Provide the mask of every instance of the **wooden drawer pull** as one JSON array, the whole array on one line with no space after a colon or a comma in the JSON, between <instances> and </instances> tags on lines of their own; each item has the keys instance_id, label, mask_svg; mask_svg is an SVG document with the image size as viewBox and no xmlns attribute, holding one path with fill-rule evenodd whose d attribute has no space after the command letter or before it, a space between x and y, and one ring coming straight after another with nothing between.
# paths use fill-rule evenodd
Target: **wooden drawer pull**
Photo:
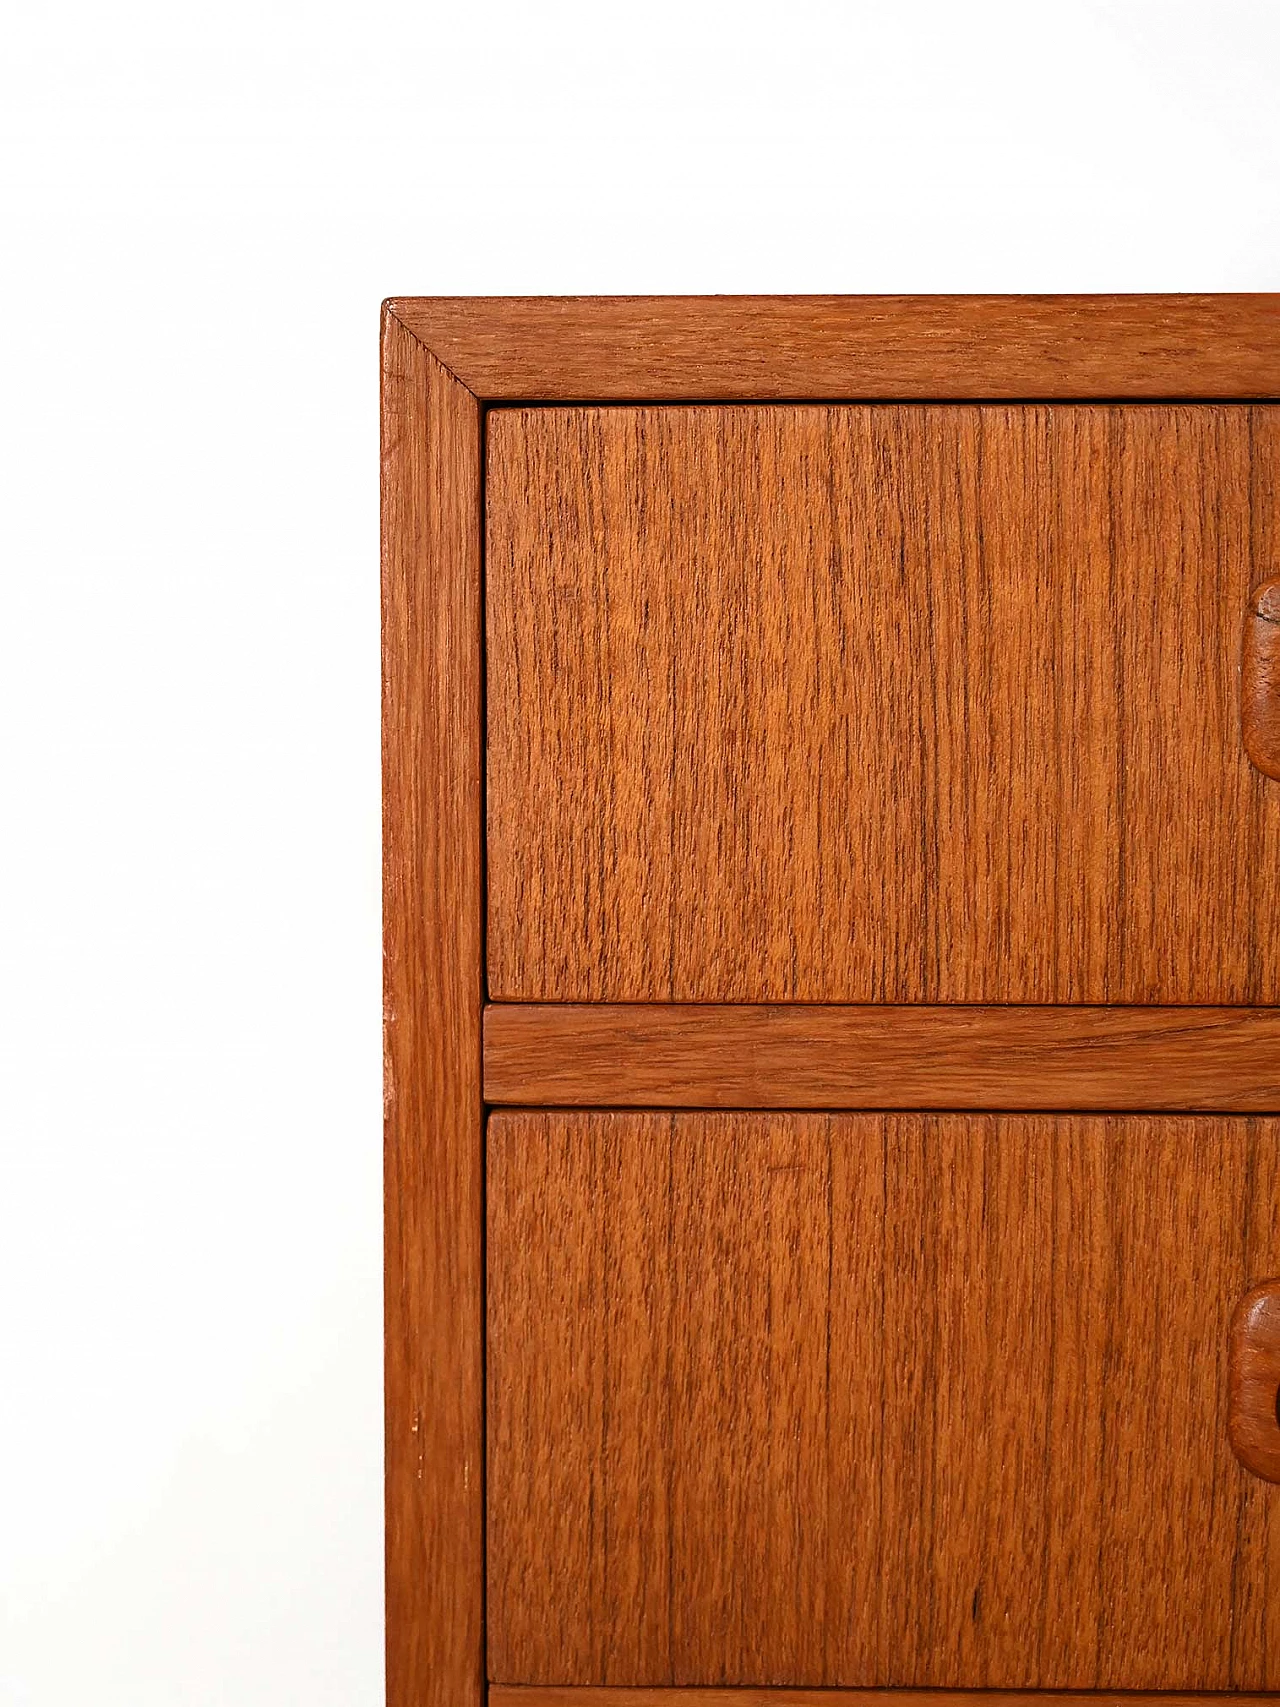
<instances>
[{"instance_id":1,"label":"wooden drawer pull","mask_svg":"<svg viewBox=\"0 0 1280 1707\"><path fill-rule=\"evenodd\" d=\"M1239 1461L1252 1473L1270 1482L1280 1482L1280 1279L1271 1279L1256 1286L1241 1301L1233 1318L1230 1337L1228 1429L1232 1448Z\"/></svg>"},{"instance_id":2,"label":"wooden drawer pull","mask_svg":"<svg viewBox=\"0 0 1280 1707\"><path fill-rule=\"evenodd\" d=\"M1260 584L1250 595L1244 633L1242 663L1242 715L1245 750L1255 767L1266 775L1280 780L1280 578Z\"/></svg>"}]
</instances>

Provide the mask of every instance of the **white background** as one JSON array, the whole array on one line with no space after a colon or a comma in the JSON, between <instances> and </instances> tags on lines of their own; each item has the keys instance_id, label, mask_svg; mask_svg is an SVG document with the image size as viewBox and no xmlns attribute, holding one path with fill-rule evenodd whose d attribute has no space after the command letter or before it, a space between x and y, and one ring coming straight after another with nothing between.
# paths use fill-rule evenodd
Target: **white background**
<instances>
[{"instance_id":1,"label":"white background","mask_svg":"<svg viewBox=\"0 0 1280 1707\"><path fill-rule=\"evenodd\" d=\"M381 1702L380 1326L376 335L379 298L399 293L1280 289L1280 13L1271 0L702 4L698 0L312 7L232 0L213 6L28 2L0 35L0 1162L0 1703L65 1707L360 1707Z\"/></svg>"}]
</instances>

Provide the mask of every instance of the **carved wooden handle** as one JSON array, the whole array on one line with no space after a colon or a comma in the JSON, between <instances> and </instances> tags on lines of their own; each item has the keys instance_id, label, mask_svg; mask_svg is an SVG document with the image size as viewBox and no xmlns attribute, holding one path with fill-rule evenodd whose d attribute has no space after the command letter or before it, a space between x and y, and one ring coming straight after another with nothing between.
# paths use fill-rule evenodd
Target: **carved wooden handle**
<instances>
[{"instance_id":1,"label":"carved wooden handle","mask_svg":"<svg viewBox=\"0 0 1280 1707\"><path fill-rule=\"evenodd\" d=\"M1241 1463L1254 1474L1270 1482L1280 1482L1280 1279L1271 1279L1251 1289L1236 1309L1230 1330L1228 1428L1232 1449Z\"/></svg>"},{"instance_id":2,"label":"carved wooden handle","mask_svg":"<svg viewBox=\"0 0 1280 1707\"><path fill-rule=\"evenodd\" d=\"M1242 659L1242 721L1245 748L1253 764L1267 776L1280 779L1280 578L1256 586L1249 598L1244 631Z\"/></svg>"}]
</instances>

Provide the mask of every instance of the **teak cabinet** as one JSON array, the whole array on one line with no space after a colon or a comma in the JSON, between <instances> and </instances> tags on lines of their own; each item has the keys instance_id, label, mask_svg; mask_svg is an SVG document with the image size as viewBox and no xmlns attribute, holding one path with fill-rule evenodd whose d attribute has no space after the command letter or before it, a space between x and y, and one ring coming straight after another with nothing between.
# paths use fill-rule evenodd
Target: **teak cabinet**
<instances>
[{"instance_id":1,"label":"teak cabinet","mask_svg":"<svg viewBox=\"0 0 1280 1707\"><path fill-rule=\"evenodd\" d=\"M1280 297L394 300L383 323L388 1697L391 1707L812 1707L891 1690L1125 1693L1280 1692L1280 400Z\"/></svg>"}]
</instances>

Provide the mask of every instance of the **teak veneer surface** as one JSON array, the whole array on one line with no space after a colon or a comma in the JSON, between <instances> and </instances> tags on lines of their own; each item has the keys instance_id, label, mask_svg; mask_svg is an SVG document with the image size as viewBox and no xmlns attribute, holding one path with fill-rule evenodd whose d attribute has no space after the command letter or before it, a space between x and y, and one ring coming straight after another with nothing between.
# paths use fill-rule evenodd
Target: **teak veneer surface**
<instances>
[{"instance_id":1,"label":"teak veneer surface","mask_svg":"<svg viewBox=\"0 0 1280 1707\"><path fill-rule=\"evenodd\" d=\"M477 401L392 317L383 332L383 675L385 1065L386 1509L387 1697L394 1707L481 1707L483 1696L482 1114L480 1072L482 949L480 416Z\"/></svg>"},{"instance_id":2,"label":"teak veneer surface","mask_svg":"<svg viewBox=\"0 0 1280 1707\"><path fill-rule=\"evenodd\" d=\"M488 401L905 398L1280 398L1280 295L1242 293L1223 295L740 297L403 298L390 307L474 393Z\"/></svg>"},{"instance_id":3,"label":"teak veneer surface","mask_svg":"<svg viewBox=\"0 0 1280 1707\"><path fill-rule=\"evenodd\" d=\"M488 1124L488 1648L491 1679L511 1683L1272 1690L1280 1686L1280 1520L1275 1491L1236 1463L1225 1431L1227 1334L1234 1306L1256 1280L1280 1271L1280 1120L1245 1117L497 1112Z\"/></svg>"},{"instance_id":4,"label":"teak veneer surface","mask_svg":"<svg viewBox=\"0 0 1280 1707\"><path fill-rule=\"evenodd\" d=\"M1211 1109L1280 1112L1280 1009L1064 1007L856 1007L542 1003L489 1005L484 1016L484 1089L489 1104L759 1108Z\"/></svg>"},{"instance_id":5,"label":"teak veneer surface","mask_svg":"<svg viewBox=\"0 0 1280 1707\"><path fill-rule=\"evenodd\" d=\"M1250 588L1276 565L1280 411L1263 405L949 405L492 409L487 418L488 991L503 1000L1270 1004L1280 1001L1280 788L1250 765L1241 738L1240 647Z\"/></svg>"}]
</instances>

